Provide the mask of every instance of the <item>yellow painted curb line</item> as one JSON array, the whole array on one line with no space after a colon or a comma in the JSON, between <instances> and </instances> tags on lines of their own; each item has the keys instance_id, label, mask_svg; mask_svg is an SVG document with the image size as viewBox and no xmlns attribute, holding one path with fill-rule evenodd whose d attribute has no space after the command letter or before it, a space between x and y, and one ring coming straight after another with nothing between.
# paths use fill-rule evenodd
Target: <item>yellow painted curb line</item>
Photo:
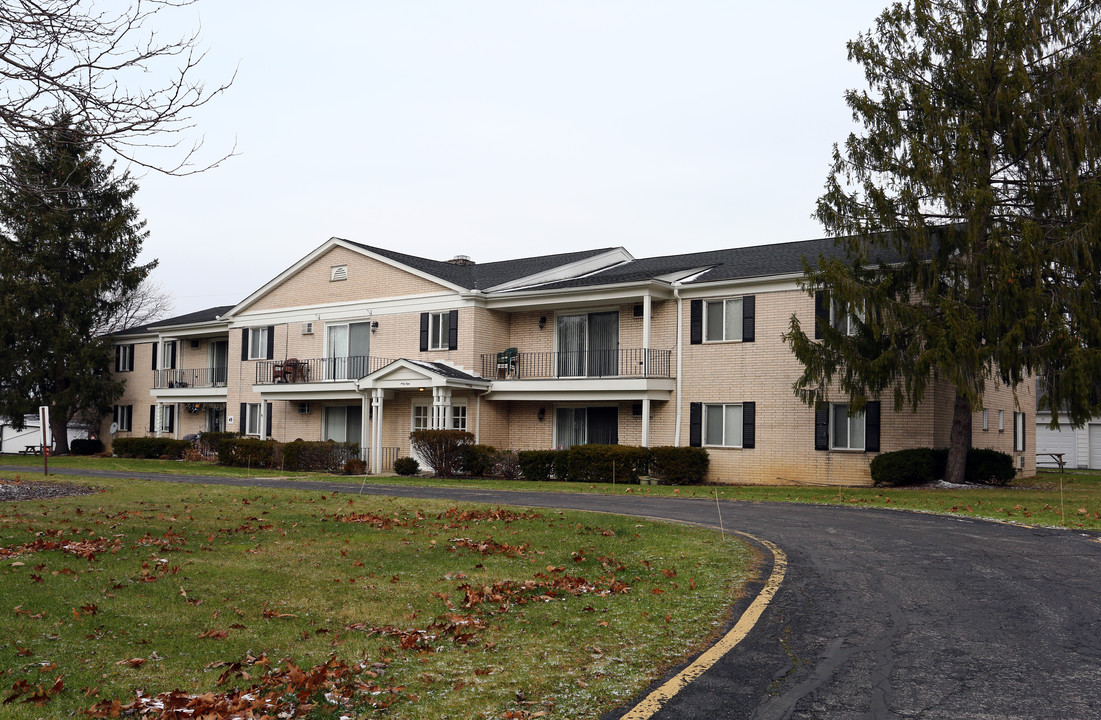
<instances>
[{"instance_id":1,"label":"yellow painted curb line","mask_svg":"<svg viewBox=\"0 0 1101 720\"><path fill-rule=\"evenodd\" d=\"M781 549L772 543L741 532L737 533L764 545L773 554L774 560L772 573L757 596L728 633L686 668L651 693L621 718L621 720L648 720L682 689L698 678L746 637L778 591L785 575L787 563L786 556Z\"/></svg>"}]
</instances>

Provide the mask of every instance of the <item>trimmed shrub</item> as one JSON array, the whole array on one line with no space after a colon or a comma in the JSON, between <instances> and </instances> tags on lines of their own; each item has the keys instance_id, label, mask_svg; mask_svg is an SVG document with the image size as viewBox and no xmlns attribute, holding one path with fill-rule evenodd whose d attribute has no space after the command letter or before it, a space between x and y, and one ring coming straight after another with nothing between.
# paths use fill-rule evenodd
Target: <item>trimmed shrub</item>
<instances>
[{"instance_id":1,"label":"trimmed shrub","mask_svg":"<svg viewBox=\"0 0 1101 720\"><path fill-rule=\"evenodd\" d=\"M696 447L659 446L651 449L650 474L662 481L663 484L679 484L692 485L702 483L707 475L710 460L708 452L704 448Z\"/></svg>"},{"instance_id":2,"label":"trimmed shrub","mask_svg":"<svg viewBox=\"0 0 1101 720\"><path fill-rule=\"evenodd\" d=\"M475 477L485 477L492 473L498 452L493 446L482 444L466 444L461 447L462 457L462 469L465 474Z\"/></svg>"},{"instance_id":3,"label":"trimmed shrub","mask_svg":"<svg viewBox=\"0 0 1101 720\"><path fill-rule=\"evenodd\" d=\"M281 466L282 460L282 446L274 440L261 440L257 438L240 437L242 438L227 438L218 443L217 450L219 464L238 467L277 468Z\"/></svg>"},{"instance_id":4,"label":"trimmed shrub","mask_svg":"<svg viewBox=\"0 0 1101 720\"><path fill-rule=\"evenodd\" d=\"M1012 455L994 450L973 448L968 451L965 473L966 482L971 483L993 485L1005 485L1016 476Z\"/></svg>"},{"instance_id":5,"label":"trimmed shrub","mask_svg":"<svg viewBox=\"0 0 1101 720\"><path fill-rule=\"evenodd\" d=\"M882 487L896 487L927 483L942 477L947 456L947 451L942 453L929 448L914 448L880 454L870 462L870 471L874 486Z\"/></svg>"},{"instance_id":6,"label":"trimmed shrub","mask_svg":"<svg viewBox=\"0 0 1101 720\"><path fill-rule=\"evenodd\" d=\"M347 461L354 458L359 459L359 443L341 443L334 441L308 441L296 440L283 445L282 465L283 469L312 472L328 472L337 473L342 472Z\"/></svg>"},{"instance_id":7,"label":"trimmed shrub","mask_svg":"<svg viewBox=\"0 0 1101 720\"><path fill-rule=\"evenodd\" d=\"M357 457L347 459L343 466L343 475L365 475L366 473L367 467L365 462Z\"/></svg>"},{"instance_id":8,"label":"trimmed shrub","mask_svg":"<svg viewBox=\"0 0 1101 720\"><path fill-rule=\"evenodd\" d=\"M566 479L572 482L605 483L617 482L636 482L639 474L645 474L650 458L650 449L632 446L587 444L572 447L567 452Z\"/></svg>"},{"instance_id":9,"label":"trimmed shrub","mask_svg":"<svg viewBox=\"0 0 1101 720\"><path fill-rule=\"evenodd\" d=\"M409 457L399 457L394 460L393 467L394 472L402 476L411 476L416 475L419 471L419 463L416 459Z\"/></svg>"},{"instance_id":10,"label":"trimmed shrub","mask_svg":"<svg viewBox=\"0 0 1101 720\"><path fill-rule=\"evenodd\" d=\"M549 481L553 473L556 456L564 456L565 451L545 450L527 450L516 453L518 467L524 478L533 481Z\"/></svg>"},{"instance_id":11,"label":"trimmed shrub","mask_svg":"<svg viewBox=\"0 0 1101 720\"><path fill-rule=\"evenodd\" d=\"M492 475L507 480L515 480L519 478L521 474L521 470L516 452L508 450L495 453L492 471Z\"/></svg>"},{"instance_id":12,"label":"trimmed shrub","mask_svg":"<svg viewBox=\"0 0 1101 720\"><path fill-rule=\"evenodd\" d=\"M118 457L148 459L148 458L179 459L186 450L192 447L191 443L187 441L168 438L144 437L131 437L129 438L119 438L113 441L112 446L113 453Z\"/></svg>"},{"instance_id":13,"label":"trimmed shrub","mask_svg":"<svg viewBox=\"0 0 1101 720\"><path fill-rule=\"evenodd\" d=\"M241 437L241 433L231 432L204 432L199 434L197 442L199 450L206 456L212 456L216 454L218 445L223 439Z\"/></svg>"},{"instance_id":14,"label":"trimmed shrub","mask_svg":"<svg viewBox=\"0 0 1101 720\"><path fill-rule=\"evenodd\" d=\"M104 446L101 440L97 439L74 439L69 444L70 453L73 455L93 455L104 451Z\"/></svg>"},{"instance_id":15,"label":"trimmed shrub","mask_svg":"<svg viewBox=\"0 0 1101 720\"><path fill-rule=\"evenodd\" d=\"M449 478L458 476L462 468L465 446L473 444L474 434L460 430L418 430L410 433L411 447L432 469L436 477Z\"/></svg>"}]
</instances>

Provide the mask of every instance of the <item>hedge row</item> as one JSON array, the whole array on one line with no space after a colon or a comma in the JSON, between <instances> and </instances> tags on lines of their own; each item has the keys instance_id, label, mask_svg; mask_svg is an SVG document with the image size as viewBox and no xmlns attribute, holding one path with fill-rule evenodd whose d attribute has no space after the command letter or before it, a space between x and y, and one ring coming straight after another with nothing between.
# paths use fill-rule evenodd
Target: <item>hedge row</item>
<instances>
[{"instance_id":1,"label":"hedge row","mask_svg":"<svg viewBox=\"0 0 1101 720\"><path fill-rule=\"evenodd\" d=\"M709 457L706 449L695 447L658 447L652 448L618 445L592 445L577 446L564 450L548 450L522 451L517 454L521 472L526 479L539 481L560 480L576 482L605 483L615 482L634 482L641 475L653 475L668 484L698 484L703 482L709 466Z\"/></svg>"},{"instance_id":2,"label":"hedge row","mask_svg":"<svg viewBox=\"0 0 1101 720\"><path fill-rule=\"evenodd\" d=\"M101 440L97 439L73 439L69 444L70 453L73 455L93 455L104 451L104 446Z\"/></svg>"},{"instance_id":3,"label":"hedge row","mask_svg":"<svg viewBox=\"0 0 1101 720\"><path fill-rule=\"evenodd\" d=\"M359 446L355 443L340 443L333 441L295 441L283 444L276 441L234 436L221 439L216 446L219 464L240 467L276 468L297 471L338 473L348 471L360 474L360 465L348 461L359 458Z\"/></svg>"},{"instance_id":4,"label":"hedge row","mask_svg":"<svg viewBox=\"0 0 1101 720\"><path fill-rule=\"evenodd\" d=\"M944 478L947 464L948 449L916 448L880 454L869 464L874 485L892 487L927 483ZM1014 478L1016 474L1012 456L1000 451L973 448L968 451L965 469L965 482L973 484L1004 485Z\"/></svg>"},{"instance_id":5,"label":"hedge row","mask_svg":"<svg viewBox=\"0 0 1101 720\"><path fill-rule=\"evenodd\" d=\"M111 445L114 455L124 458L144 458L179 459L186 450L192 447L192 442L167 438L143 437L116 438Z\"/></svg>"}]
</instances>

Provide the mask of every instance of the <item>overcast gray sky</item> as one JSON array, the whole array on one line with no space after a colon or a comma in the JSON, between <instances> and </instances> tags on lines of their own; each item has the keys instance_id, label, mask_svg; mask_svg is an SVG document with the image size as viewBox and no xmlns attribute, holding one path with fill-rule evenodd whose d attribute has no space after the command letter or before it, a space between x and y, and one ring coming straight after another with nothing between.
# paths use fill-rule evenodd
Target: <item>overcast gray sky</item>
<instances>
[{"instance_id":1,"label":"overcast gray sky","mask_svg":"<svg viewBox=\"0 0 1101 720\"><path fill-rule=\"evenodd\" d=\"M246 3L207 0L171 18L181 26L201 20L203 45L210 52L200 71L212 86L239 68L234 87L195 117L210 156L237 144L238 155L215 170L182 179L144 173L137 200L151 232L142 259L160 258L153 278L175 298L175 314L239 301L333 235L440 260L464 253L477 262L618 245L639 257L815 238L825 234L811 214L826 177L831 148L852 129L843 91L864 85L860 69L846 59L845 42L870 27L887 1L753 3L712 0L647 1L381 0Z\"/></svg>"}]
</instances>

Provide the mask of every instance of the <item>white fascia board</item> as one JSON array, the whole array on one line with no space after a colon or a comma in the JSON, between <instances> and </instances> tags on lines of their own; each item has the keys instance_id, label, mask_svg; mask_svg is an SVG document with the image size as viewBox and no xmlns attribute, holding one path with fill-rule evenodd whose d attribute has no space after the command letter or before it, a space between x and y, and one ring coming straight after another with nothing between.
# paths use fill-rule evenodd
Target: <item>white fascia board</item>
<instances>
[{"instance_id":1,"label":"white fascia board","mask_svg":"<svg viewBox=\"0 0 1101 720\"><path fill-rule=\"evenodd\" d=\"M796 290L803 291L800 282L805 276L801 273L787 275L747 278L728 279L706 283L697 283L680 286L680 296L686 299L712 297L723 294L739 295Z\"/></svg>"},{"instance_id":2,"label":"white fascia board","mask_svg":"<svg viewBox=\"0 0 1101 720\"><path fill-rule=\"evenodd\" d=\"M159 340L159 335L155 332L145 332L145 333L123 336L113 336L113 343L116 345L121 345L138 344L146 342L154 342Z\"/></svg>"},{"instance_id":3,"label":"white fascia board","mask_svg":"<svg viewBox=\"0 0 1101 720\"><path fill-rule=\"evenodd\" d=\"M219 388L174 388L150 389L150 395L161 402L203 403L203 402L222 403L226 402L228 393L225 387Z\"/></svg>"},{"instance_id":4,"label":"white fascia board","mask_svg":"<svg viewBox=\"0 0 1101 720\"><path fill-rule=\"evenodd\" d=\"M463 288L437 277L394 261L384 256L368 251L361 247L340 238L332 237L247 297L221 317L232 319L237 315L244 312L248 307L303 268L334 247L341 247L428 280L457 292L462 292Z\"/></svg>"},{"instance_id":5,"label":"white fascia board","mask_svg":"<svg viewBox=\"0 0 1101 720\"><path fill-rule=\"evenodd\" d=\"M262 398L269 400L304 401L321 400L361 400L362 396L356 389L354 380L345 382L295 383L268 385L252 385L252 390Z\"/></svg>"},{"instance_id":6,"label":"white fascia board","mask_svg":"<svg viewBox=\"0 0 1101 720\"><path fill-rule=\"evenodd\" d=\"M439 294L408 296L291 307L242 314L234 318L229 328L253 327L258 325L316 321L327 322L362 319L390 315L431 311L442 311L483 305L481 298L470 298L447 292Z\"/></svg>"},{"instance_id":7,"label":"white fascia board","mask_svg":"<svg viewBox=\"0 0 1101 720\"><path fill-rule=\"evenodd\" d=\"M675 379L617 378L601 378L599 379L553 380L538 381L534 380L493 381L486 399L493 401L524 400L566 402L604 400L640 400L647 398L654 400L669 400L676 386Z\"/></svg>"},{"instance_id":8,"label":"white fascia board","mask_svg":"<svg viewBox=\"0 0 1101 720\"><path fill-rule=\"evenodd\" d=\"M652 280L646 280L620 284L549 290L518 291L487 298L486 307L492 309L527 308L542 306L556 306L616 302L632 302L648 295L657 299L669 299L674 296L670 284Z\"/></svg>"},{"instance_id":9,"label":"white fascia board","mask_svg":"<svg viewBox=\"0 0 1101 720\"><path fill-rule=\"evenodd\" d=\"M609 251L538 273L506 282L486 289L487 292L501 291L519 287L551 283L579 277L603 270L635 259L624 247L618 247Z\"/></svg>"},{"instance_id":10,"label":"white fascia board","mask_svg":"<svg viewBox=\"0 0 1101 720\"><path fill-rule=\"evenodd\" d=\"M227 335L231 324L227 321L220 321L189 325L156 327L158 339L170 339L186 337L216 337L220 335Z\"/></svg>"}]
</instances>

